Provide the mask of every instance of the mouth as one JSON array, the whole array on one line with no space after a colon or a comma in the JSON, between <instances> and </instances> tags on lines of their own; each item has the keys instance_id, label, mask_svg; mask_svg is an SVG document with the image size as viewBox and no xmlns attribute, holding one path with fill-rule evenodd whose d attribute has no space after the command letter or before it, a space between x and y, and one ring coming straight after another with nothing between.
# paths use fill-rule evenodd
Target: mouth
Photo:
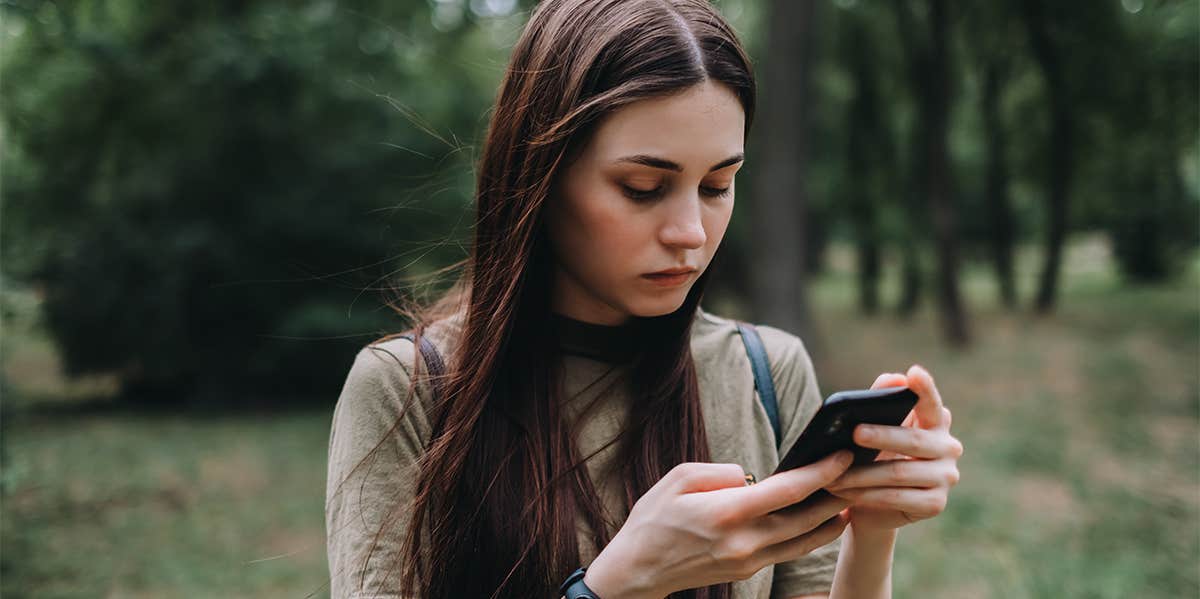
<instances>
[{"instance_id":1,"label":"mouth","mask_svg":"<svg viewBox=\"0 0 1200 599\"><path fill-rule=\"evenodd\" d=\"M689 281L697 270L693 268L677 268L651 273L640 275L645 279L658 286L665 287L673 287L681 285Z\"/></svg>"}]
</instances>

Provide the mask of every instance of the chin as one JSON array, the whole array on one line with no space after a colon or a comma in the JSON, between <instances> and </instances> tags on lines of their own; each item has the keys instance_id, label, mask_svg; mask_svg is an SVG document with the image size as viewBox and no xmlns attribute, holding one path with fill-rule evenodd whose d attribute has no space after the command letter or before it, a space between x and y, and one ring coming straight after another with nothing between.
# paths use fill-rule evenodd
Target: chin
<instances>
[{"instance_id":1,"label":"chin","mask_svg":"<svg viewBox=\"0 0 1200 599\"><path fill-rule=\"evenodd\" d=\"M652 300L643 301L629 307L629 312L635 316L642 317L655 317L662 316L673 313L683 305L687 297L686 289L678 293L677 297L674 295L656 298Z\"/></svg>"}]
</instances>

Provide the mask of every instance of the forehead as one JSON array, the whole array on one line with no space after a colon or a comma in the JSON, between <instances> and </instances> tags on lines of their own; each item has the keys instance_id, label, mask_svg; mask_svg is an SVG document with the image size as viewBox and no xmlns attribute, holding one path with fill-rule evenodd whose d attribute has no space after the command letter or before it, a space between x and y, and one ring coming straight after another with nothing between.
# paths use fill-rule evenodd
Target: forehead
<instances>
[{"instance_id":1,"label":"forehead","mask_svg":"<svg viewBox=\"0 0 1200 599\"><path fill-rule=\"evenodd\" d=\"M714 163L743 150L745 114L735 93L723 84L706 81L674 95L641 100L622 107L607 116L596 129L587 152L593 160L610 161L631 154L647 154L679 162L686 169L703 167L705 171Z\"/></svg>"}]
</instances>

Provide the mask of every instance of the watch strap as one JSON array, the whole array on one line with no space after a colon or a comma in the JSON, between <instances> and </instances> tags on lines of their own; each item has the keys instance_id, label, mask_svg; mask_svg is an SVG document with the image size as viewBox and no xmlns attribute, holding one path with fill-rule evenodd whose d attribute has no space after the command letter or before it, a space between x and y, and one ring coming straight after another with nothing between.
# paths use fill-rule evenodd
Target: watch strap
<instances>
[{"instance_id":1,"label":"watch strap","mask_svg":"<svg viewBox=\"0 0 1200 599\"><path fill-rule=\"evenodd\" d=\"M566 599L600 599L600 597L589 588L586 585L583 580L586 572L586 567L581 567L575 571L560 585L559 594Z\"/></svg>"}]
</instances>

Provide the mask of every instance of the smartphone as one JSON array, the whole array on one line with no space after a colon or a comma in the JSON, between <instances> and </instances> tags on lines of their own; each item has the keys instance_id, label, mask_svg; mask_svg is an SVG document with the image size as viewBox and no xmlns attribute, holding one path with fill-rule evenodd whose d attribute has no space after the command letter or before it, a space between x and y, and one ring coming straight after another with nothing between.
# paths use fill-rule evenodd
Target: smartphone
<instances>
[{"instance_id":1,"label":"smartphone","mask_svg":"<svg viewBox=\"0 0 1200 599\"><path fill-rule=\"evenodd\" d=\"M882 389L843 391L835 393L827 398L778 466L775 473L805 466L841 449L851 449L854 453L854 465L873 462L880 450L860 447L853 441L852 434L855 427L861 423L896 426L900 425L917 402L917 394L906 387L887 387Z\"/></svg>"}]
</instances>

